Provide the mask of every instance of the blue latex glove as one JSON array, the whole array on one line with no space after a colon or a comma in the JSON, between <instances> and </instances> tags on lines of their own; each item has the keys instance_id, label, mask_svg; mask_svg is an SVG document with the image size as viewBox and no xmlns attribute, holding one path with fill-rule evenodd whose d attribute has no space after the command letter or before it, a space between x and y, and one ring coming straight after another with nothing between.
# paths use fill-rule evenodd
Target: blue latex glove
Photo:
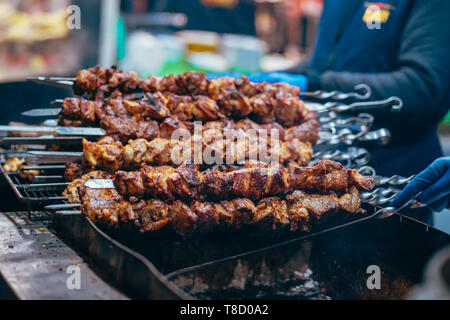
<instances>
[{"instance_id":1,"label":"blue latex glove","mask_svg":"<svg viewBox=\"0 0 450 320\"><path fill-rule=\"evenodd\" d=\"M307 77L301 74L291 74L280 72L271 72L267 73L260 73L252 74L248 75L249 79L254 82L261 82L265 81L271 83L282 82L287 83L291 85L300 87L301 91L304 92L307 90Z\"/></svg>"},{"instance_id":2,"label":"blue latex glove","mask_svg":"<svg viewBox=\"0 0 450 320\"><path fill-rule=\"evenodd\" d=\"M301 91L304 92L307 90L307 77L303 75L299 74L291 74L280 72L271 72L269 73L261 73L249 74L247 75L250 80L254 82L263 82L265 81L271 83L282 82L290 84L296 86L300 87ZM235 78L242 76L242 74L233 72L225 72L223 73L212 73L206 74L207 78L212 79L220 77L229 76Z\"/></svg>"},{"instance_id":3,"label":"blue latex glove","mask_svg":"<svg viewBox=\"0 0 450 320\"><path fill-rule=\"evenodd\" d=\"M217 78L229 76L228 77L236 78L240 78L243 74L235 72L217 72L215 73L207 73L205 74L207 78L207 79L211 80Z\"/></svg>"},{"instance_id":4,"label":"blue latex glove","mask_svg":"<svg viewBox=\"0 0 450 320\"><path fill-rule=\"evenodd\" d=\"M435 161L427 168L414 178L394 200L390 205L394 207L400 207L408 201L415 197L420 191L422 193L417 200L427 205L436 211L441 211L449 205L450 199L450 157L443 157Z\"/></svg>"}]
</instances>

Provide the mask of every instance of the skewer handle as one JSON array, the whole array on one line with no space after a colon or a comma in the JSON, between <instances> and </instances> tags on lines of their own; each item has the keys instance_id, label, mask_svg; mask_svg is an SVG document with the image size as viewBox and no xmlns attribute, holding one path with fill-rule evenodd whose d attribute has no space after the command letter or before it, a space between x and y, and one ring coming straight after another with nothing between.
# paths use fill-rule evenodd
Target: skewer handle
<instances>
[{"instance_id":1,"label":"skewer handle","mask_svg":"<svg viewBox=\"0 0 450 320\"><path fill-rule=\"evenodd\" d=\"M52 77L47 77L41 76L39 77L35 77L27 78L28 81L34 82L40 84L51 85L59 87L68 88L72 88L75 80L74 78L70 78Z\"/></svg>"},{"instance_id":2,"label":"skewer handle","mask_svg":"<svg viewBox=\"0 0 450 320\"><path fill-rule=\"evenodd\" d=\"M311 98L319 100L328 100L341 101L349 99L366 100L370 97L372 93L370 87L365 84L360 84L354 87L355 92L349 93L344 93L340 91L334 91L330 92L319 90L312 92L307 92L301 93L301 97L307 98Z\"/></svg>"}]
</instances>

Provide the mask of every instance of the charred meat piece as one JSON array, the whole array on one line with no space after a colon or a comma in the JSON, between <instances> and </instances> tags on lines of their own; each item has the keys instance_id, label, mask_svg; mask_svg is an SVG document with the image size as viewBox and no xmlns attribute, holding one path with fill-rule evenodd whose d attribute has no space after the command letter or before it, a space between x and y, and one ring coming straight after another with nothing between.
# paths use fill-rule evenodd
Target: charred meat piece
<instances>
[{"instance_id":1,"label":"charred meat piece","mask_svg":"<svg viewBox=\"0 0 450 320\"><path fill-rule=\"evenodd\" d=\"M183 236L186 236L192 233L195 229L198 218L188 205L178 200L176 200L170 205L169 209L169 213L168 215L171 220L171 226L175 232Z\"/></svg>"},{"instance_id":2,"label":"charred meat piece","mask_svg":"<svg viewBox=\"0 0 450 320\"><path fill-rule=\"evenodd\" d=\"M207 121L220 119L225 117L221 112L216 102L208 97L199 95L195 97L194 104L192 110L193 119Z\"/></svg>"},{"instance_id":3,"label":"charred meat piece","mask_svg":"<svg viewBox=\"0 0 450 320\"><path fill-rule=\"evenodd\" d=\"M153 92L163 91L160 89L160 85L161 77L156 76L154 75L150 75L143 81L141 85L144 92L148 92L155 93Z\"/></svg>"},{"instance_id":4,"label":"charred meat piece","mask_svg":"<svg viewBox=\"0 0 450 320\"><path fill-rule=\"evenodd\" d=\"M153 121L139 121L127 119L112 117L105 117L101 120L100 125L101 127L106 130L107 135L113 136L117 140L119 140L125 143L130 139L143 138L149 140L156 138L159 134L159 127L157 122Z\"/></svg>"},{"instance_id":5,"label":"charred meat piece","mask_svg":"<svg viewBox=\"0 0 450 320\"><path fill-rule=\"evenodd\" d=\"M314 147L320 139L319 133L320 125L316 119L312 119L304 122L300 125L291 127L286 130L285 140L299 139L300 141L312 143L310 144Z\"/></svg>"},{"instance_id":6,"label":"charred meat piece","mask_svg":"<svg viewBox=\"0 0 450 320\"><path fill-rule=\"evenodd\" d=\"M31 181L43 171L37 170L22 170L25 168L30 166L34 166L33 164L25 162L25 158L20 159L16 157L13 157L6 161L6 162L3 166L4 170L7 172L18 172L20 177L23 179Z\"/></svg>"},{"instance_id":7,"label":"charred meat piece","mask_svg":"<svg viewBox=\"0 0 450 320\"><path fill-rule=\"evenodd\" d=\"M123 167L124 161L124 150L123 146L120 142L116 142L109 144L100 144L82 139L83 148L83 152L85 157L86 162L91 165L92 168L103 168L109 172L113 173Z\"/></svg>"},{"instance_id":8,"label":"charred meat piece","mask_svg":"<svg viewBox=\"0 0 450 320\"><path fill-rule=\"evenodd\" d=\"M73 87L74 93L78 95L82 95L85 93L92 93L98 90L102 85L106 84L107 79L105 73L99 66L96 66L91 68L79 71L76 76L75 82Z\"/></svg>"},{"instance_id":9,"label":"charred meat piece","mask_svg":"<svg viewBox=\"0 0 450 320\"><path fill-rule=\"evenodd\" d=\"M85 70L82 70L77 73L73 89L75 94L82 95L85 93L92 94L101 93L101 96L109 96L112 92L117 91L124 93L136 91L142 87L142 81L134 71L124 72L120 70L115 66L103 70L98 66L96 66Z\"/></svg>"},{"instance_id":10,"label":"charred meat piece","mask_svg":"<svg viewBox=\"0 0 450 320\"><path fill-rule=\"evenodd\" d=\"M251 105L253 110L252 116L257 122L264 123L271 123L275 121L274 106L272 97L268 94L262 94L254 95L248 100Z\"/></svg>"},{"instance_id":11,"label":"charred meat piece","mask_svg":"<svg viewBox=\"0 0 450 320\"><path fill-rule=\"evenodd\" d=\"M167 107L175 118L180 121L193 120L193 114L194 102L192 97L187 95L178 95L170 93L165 93L166 103Z\"/></svg>"},{"instance_id":12,"label":"charred meat piece","mask_svg":"<svg viewBox=\"0 0 450 320\"><path fill-rule=\"evenodd\" d=\"M82 205L81 210L88 218L97 223L114 228L122 227L137 220L137 215L133 210L132 205L127 201L122 201L122 197L113 189L92 189L81 186L79 189L79 195Z\"/></svg>"},{"instance_id":13,"label":"charred meat piece","mask_svg":"<svg viewBox=\"0 0 450 320\"><path fill-rule=\"evenodd\" d=\"M79 187L83 186L85 182L91 179L107 179L111 177L111 175L103 171L92 171L90 172L85 174L80 178L73 180L65 189L62 194L63 196L67 197L69 203L76 203L80 202L79 193ZM115 194L116 193L118 192L114 190Z\"/></svg>"},{"instance_id":14,"label":"charred meat piece","mask_svg":"<svg viewBox=\"0 0 450 320\"><path fill-rule=\"evenodd\" d=\"M184 95L188 94L185 87L179 87L178 82L178 78L175 74L171 74L166 76L165 76L159 80L158 85L159 91L163 92L164 93L166 92L175 94L180 95Z\"/></svg>"},{"instance_id":15,"label":"charred meat piece","mask_svg":"<svg viewBox=\"0 0 450 320\"><path fill-rule=\"evenodd\" d=\"M274 230L286 228L290 223L288 207L286 201L285 201L278 197L269 197L261 200L258 204L256 208L256 214L254 218L255 223L259 224L265 229L270 230L270 229Z\"/></svg>"},{"instance_id":16,"label":"charred meat piece","mask_svg":"<svg viewBox=\"0 0 450 320\"><path fill-rule=\"evenodd\" d=\"M25 162L25 158L24 158L13 157L6 161L6 162L3 166L4 170L7 172L15 172L19 171L19 170Z\"/></svg>"},{"instance_id":17,"label":"charred meat piece","mask_svg":"<svg viewBox=\"0 0 450 320\"><path fill-rule=\"evenodd\" d=\"M124 195L145 196L157 198L173 200L177 198L188 199L197 198L199 194L198 191L201 176L196 166L192 165L186 165L178 168L166 167L155 167L145 166L137 172L129 172L119 171L114 174L114 183L119 193Z\"/></svg>"},{"instance_id":18,"label":"charred meat piece","mask_svg":"<svg viewBox=\"0 0 450 320\"><path fill-rule=\"evenodd\" d=\"M222 113L229 117L241 118L249 115L252 113L253 109L249 99L238 91L233 89L221 89L217 98L217 103L219 106Z\"/></svg>"},{"instance_id":19,"label":"charred meat piece","mask_svg":"<svg viewBox=\"0 0 450 320\"><path fill-rule=\"evenodd\" d=\"M70 181L80 178L85 174L85 170L86 168L81 163L71 162L67 162L64 174L65 180Z\"/></svg>"},{"instance_id":20,"label":"charred meat piece","mask_svg":"<svg viewBox=\"0 0 450 320\"><path fill-rule=\"evenodd\" d=\"M216 101L219 97L219 95L222 90L237 90L236 84L236 80L234 78L228 77L221 77L209 81L208 92L208 96Z\"/></svg>"},{"instance_id":21,"label":"charred meat piece","mask_svg":"<svg viewBox=\"0 0 450 320\"><path fill-rule=\"evenodd\" d=\"M206 77L204 73L197 72L193 71L187 71L177 77L177 84L181 91L183 91L190 95L194 96L199 95L207 95L208 93L209 81Z\"/></svg>"},{"instance_id":22,"label":"charred meat piece","mask_svg":"<svg viewBox=\"0 0 450 320\"><path fill-rule=\"evenodd\" d=\"M283 125L288 127L300 124L305 118L308 111L305 107L303 101L299 97L295 96L289 96L277 95L272 101L274 114L276 121Z\"/></svg>"},{"instance_id":23,"label":"charred meat piece","mask_svg":"<svg viewBox=\"0 0 450 320\"><path fill-rule=\"evenodd\" d=\"M163 228L168 225L172 222L172 218L169 217L169 211L170 205L160 200L153 199L147 201L141 200L136 203L132 205L133 210L137 216L135 224L138 228L140 232L144 233L158 230Z\"/></svg>"},{"instance_id":24,"label":"charred meat piece","mask_svg":"<svg viewBox=\"0 0 450 320\"><path fill-rule=\"evenodd\" d=\"M171 114L170 110L165 105L166 101L165 97L159 92L153 94L147 93L146 98L138 100L124 100L123 102L126 109L131 116L129 117L134 120L149 120L154 119L159 120L164 119L170 116Z\"/></svg>"},{"instance_id":25,"label":"charred meat piece","mask_svg":"<svg viewBox=\"0 0 450 320\"><path fill-rule=\"evenodd\" d=\"M162 122L159 125L159 136L160 138L171 139L174 132L178 129L180 129L187 133L187 132L191 133L193 130L193 125L191 122L183 121L180 120L176 117L167 118Z\"/></svg>"},{"instance_id":26,"label":"charred meat piece","mask_svg":"<svg viewBox=\"0 0 450 320\"><path fill-rule=\"evenodd\" d=\"M289 197L288 195L288 200L300 207L307 209L309 213L309 217L312 221L317 222L317 221L322 222L329 218L332 214L336 213L339 208L339 200L337 196L333 195L320 195L316 194L310 195L298 190L293 192Z\"/></svg>"},{"instance_id":27,"label":"charred meat piece","mask_svg":"<svg viewBox=\"0 0 450 320\"><path fill-rule=\"evenodd\" d=\"M344 169L342 165L336 162L328 160L321 160L312 166L306 167L299 167L292 171L289 176L289 180L288 184L294 189L320 193L323 194L330 190L337 191L346 191L351 184L349 182L348 175L350 170ZM368 177L364 177L364 179L372 181L372 178Z\"/></svg>"}]
</instances>

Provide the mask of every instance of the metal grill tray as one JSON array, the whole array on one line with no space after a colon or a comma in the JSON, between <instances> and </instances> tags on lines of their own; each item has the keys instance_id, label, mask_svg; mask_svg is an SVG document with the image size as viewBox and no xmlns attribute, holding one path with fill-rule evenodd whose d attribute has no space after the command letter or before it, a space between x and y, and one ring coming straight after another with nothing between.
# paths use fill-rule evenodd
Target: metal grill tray
<instances>
[{"instance_id":1,"label":"metal grill tray","mask_svg":"<svg viewBox=\"0 0 450 320\"><path fill-rule=\"evenodd\" d=\"M82 215L56 215L54 227L61 236L79 249L103 272L111 276L130 297L138 299L168 299L213 298L222 299L269 298L318 299L327 298L326 293L338 298L345 292L344 298L359 298L376 293L358 285L359 277L364 280L368 277L364 270L368 265L375 264L382 266L387 281L395 280L398 285L399 275L410 285L419 281L423 265L431 254L440 246L450 241L448 236L434 229L426 227L410 219L400 219L396 216L384 221L375 220L368 223L371 216L369 211L363 221L367 222L358 226L312 238L307 234L283 234L276 237L246 229L237 232L197 235L186 240L166 232L142 236L123 231L115 232L99 227ZM292 279L292 275L297 271L305 272L306 268L312 268L313 274L306 279ZM337 255L328 247L323 247L323 239L332 237L328 243L340 250ZM384 297L396 297L396 288L392 287L390 292L383 290ZM316 282L319 276L328 277L326 284ZM294 293L298 288L307 290ZM341 237L347 238L346 243L342 242ZM338 264L347 261L345 267ZM242 279L249 281L239 284ZM329 286L327 292L321 291ZM388 257L387 261L381 260Z\"/></svg>"},{"instance_id":2,"label":"metal grill tray","mask_svg":"<svg viewBox=\"0 0 450 320\"><path fill-rule=\"evenodd\" d=\"M1 172L12 189L16 195L19 201L31 205L65 201L67 199L60 195L64 189L64 178L55 181L53 185L46 187L46 190L36 190L35 186L36 184L31 183L27 180L23 179L19 176L17 172L6 172L3 167L3 162L0 168Z\"/></svg>"}]
</instances>

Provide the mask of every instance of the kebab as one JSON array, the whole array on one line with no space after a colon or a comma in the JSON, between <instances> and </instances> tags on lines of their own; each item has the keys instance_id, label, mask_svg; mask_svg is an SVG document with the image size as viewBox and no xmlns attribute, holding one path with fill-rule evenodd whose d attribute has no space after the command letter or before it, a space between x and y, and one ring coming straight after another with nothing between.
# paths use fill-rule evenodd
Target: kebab
<instances>
[{"instance_id":1,"label":"kebab","mask_svg":"<svg viewBox=\"0 0 450 320\"><path fill-rule=\"evenodd\" d=\"M91 68L79 71L74 79L73 88L75 94L80 95L87 94L101 96L117 96L138 91L151 92L161 91L162 92L170 92L179 95L204 95L213 97L217 97L222 89L237 89L243 94L249 97L262 93L299 95L301 90L297 87L282 83L270 84L266 82L260 83L254 83L244 76L238 79L227 77L212 80L208 80L204 74L199 72L189 71L179 75L169 75L164 77L150 76L146 80L141 80L135 72L124 72L118 69L114 66L102 70L98 65Z\"/></svg>"},{"instance_id":2,"label":"kebab","mask_svg":"<svg viewBox=\"0 0 450 320\"><path fill-rule=\"evenodd\" d=\"M313 156L313 152L310 143L301 141L297 138L275 144L270 137L264 141L261 137L258 143L251 143L256 137L244 131L236 131L236 139L230 148L221 133L211 131L209 137L206 133L202 136L201 149L195 146L196 137L186 140L181 140L158 138L149 141L144 139L129 140L126 145L116 141L108 141L104 139L100 142L92 142L82 139L84 159L90 167L103 169L113 173L120 169L126 170L138 168L145 164L154 165L177 165L184 161L198 159L202 160L203 153L207 152L222 163L240 163L247 159L260 160L276 160L283 164L293 160L300 165L307 165ZM265 142L267 154L263 155L260 151L261 145ZM226 152L228 148L233 152ZM265 155L267 159L262 159Z\"/></svg>"},{"instance_id":3,"label":"kebab","mask_svg":"<svg viewBox=\"0 0 450 320\"><path fill-rule=\"evenodd\" d=\"M158 199L143 200L127 199L122 196L113 189L93 189L82 186L79 190L81 201L81 211L95 223L106 225L113 228L136 228L142 233L157 231L169 226L177 233L186 237L194 232L208 232L220 229L239 229L246 225L255 225L271 231L286 230L308 232L314 224L321 223L341 212L353 215L362 212L361 203L357 190L354 186L341 196L334 194L324 195L310 194L300 191L295 191L284 196L264 198L257 202L251 200L247 198L238 198L216 202L195 200L189 203L178 200L171 202L164 202Z\"/></svg>"},{"instance_id":4,"label":"kebab","mask_svg":"<svg viewBox=\"0 0 450 320\"><path fill-rule=\"evenodd\" d=\"M67 98L62 101L62 110L61 121L70 120L81 125L90 125L105 116L128 117L134 120L161 120L173 115L182 121L193 120L210 121L230 117L237 118L250 117L261 123L270 123L276 121L284 125L289 126L300 123L307 118L315 117L314 113L306 109L303 102L298 96L288 95L272 95L265 93L249 98L234 89L224 90L214 99L204 95L197 95L192 97L187 95L178 95L168 92L146 93L143 98L134 100L121 97L92 100L88 100L81 98ZM50 109L51 114L58 110ZM40 109L38 114L43 115Z\"/></svg>"},{"instance_id":5,"label":"kebab","mask_svg":"<svg viewBox=\"0 0 450 320\"><path fill-rule=\"evenodd\" d=\"M229 199L235 197L245 197L253 200L268 196L281 194L293 190L300 190L310 192L326 193L330 191L337 192L344 192L353 186L360 190L369 190L373 188L374 182L373 178L363 176L351 169L346 169L340 164L327 160L323 160L310 167L297 167L290 173L284 166L276 166L258 162L249 164L243 168L237 168L233 166L221 166L211 168L203 172L199 172L197 165L183 165L177 168L166 166L157 167L145 166L138 171L125 172L120 170L114 174L111 181L111 187L115 187L120 194L126 196L154 198L169 200L179 199L188 200L208 198L215 199Z\"/></svg>"}]
</instances>

